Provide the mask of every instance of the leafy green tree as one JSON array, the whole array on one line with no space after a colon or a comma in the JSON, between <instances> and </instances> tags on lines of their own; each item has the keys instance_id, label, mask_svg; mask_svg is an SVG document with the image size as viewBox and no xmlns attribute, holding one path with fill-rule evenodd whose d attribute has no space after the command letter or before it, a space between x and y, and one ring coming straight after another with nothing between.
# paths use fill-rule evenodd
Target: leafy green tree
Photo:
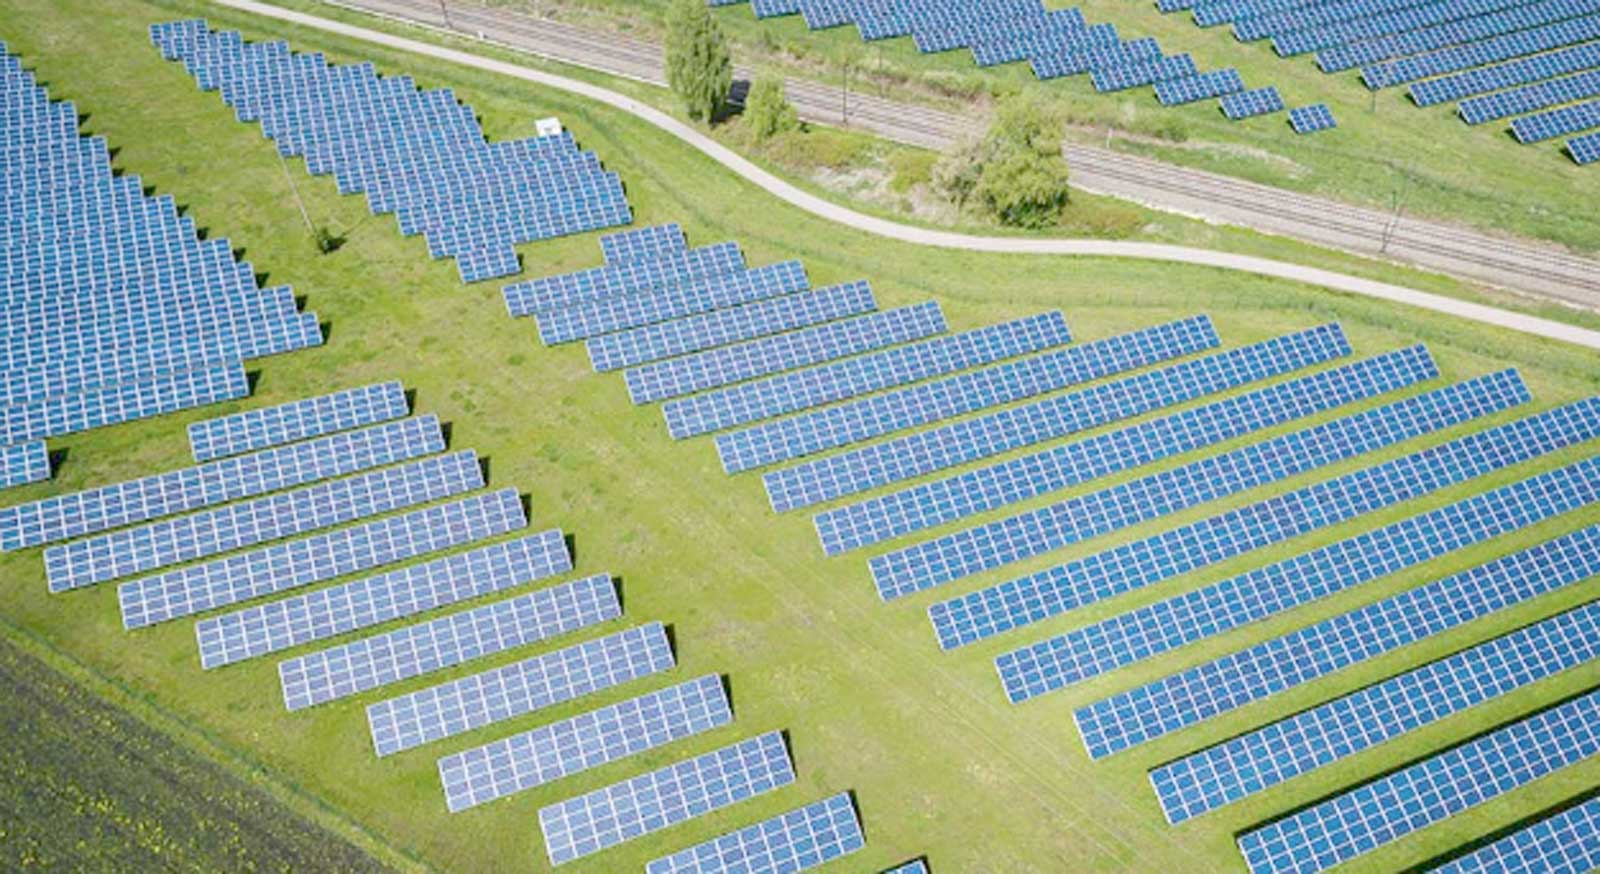
<instances>
[{"instance_id":1,"label":"leafy green tree","mask_svg":"<svg viewBox=\"0 0 1600 874\"><path fill-rule=\"evenodd\" d=\"M756 141L763 142L776 135L796 129L799 124L795 108L787 101L782 80L775 76L761 76L753 83L745 102L744 120Z\"/></svg>"},{"instance_id":2,"label":"leafy green tree","mask_svg":"<svg viewBox=\"0 0 1600 874\"><path fill-rule=\"evenodd\" d=\"M714 120L725 104L732 84L732 66L731 57L720 29L703 0L675 0L669 12L666 54L668 78L673 91L678 94L691 118L708 121Z\"/></svg>"},{"instance_id":3,"label":"leafy green tree","mask_svg":"<svg viewBox=\"0 0 1600 874\"><path fill-rule=\"evenodd\" d=\"M1068 166L1062 156L1061 117L1049 104L1028 92L1005 100L998 106L992 124L982 139L961 144L940 160L933 173L934 185L959 206L978 205L995 221L1012 227L1043 228L1057 223L1069 199Z\"/></svg>"}]
</instances>

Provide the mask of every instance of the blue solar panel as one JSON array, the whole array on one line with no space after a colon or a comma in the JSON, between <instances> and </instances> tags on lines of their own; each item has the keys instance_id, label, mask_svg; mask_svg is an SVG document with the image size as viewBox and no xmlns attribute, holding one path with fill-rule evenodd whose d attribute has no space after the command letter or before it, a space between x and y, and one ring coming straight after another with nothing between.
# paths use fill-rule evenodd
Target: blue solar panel
<instances>
[{"instance_id":1,"label":"blue solar panel","mask_svg":"<svg viewBox=\"0 0 1600 874\"><path fill-rule=\"evenodd\" d=\"M1327 39L1312 41L1303 38L1288 41L1302 49L1317 48L1330 41L1339 42L1317 51L1318 67L1325 72L1333 72L1388 59L1419 55L1429 51L1453 46L1478 45L1498 36L1521 37L1531 28L1593 12L1593 4L1584 0L1544 0L1534 3L1505 0L1451 0L1433 8L1448 18L1474 5L1484 8L1512 5L1511 9L1417 29L1405 28L1410 12L1400 12L1393 18L1378 16L1336 29Z\"/></svg>"},{"instance_id":2,"label":"blue solar panel","mask_svg":"<svg viewBox=\"0 0 1600 874\"><path fill-rule=\"evenodd\" d=\"M663 625L650 623L370 705L367 716L376 754L385 756L577 698L672 668L675 660Z\"/></svg>"},{"instance_id":3,"label":"blue solar panel","mask_svg":"<svg viewBox=\"0 0 1600 874\"><path fill-rule=\"evenodd\" d=\"M1144 477L876 556L868 562L875 583L885 598L898 597L1029 558L1120 529L1302 474L1497 412L1525 398L1525 389L1509 370L1499 375L1438 390L1150 474ZM962 638L941 636L947 648Z\"/></svg>"},{"instance_id":4,"label":"blue solar panel","mask_svg":"<svg viewBox=\"0 0 1600 874\"><path fill-rule=\"evenodd\" d=\"M537 315L540 337L545 345L555 345L775 297L805 290L810 286L803 266L799 261L791 260L748 270L688 281L670 288L660 288L587 301Z\"/></svg>"},{"instance_id":5,"label":"blue solar panel","mask_svg":"<svg viewBox=\"0 0 1600 874\"><path fill-rule=\"evenodd\" d=\"M1206 72L1184 78L1159 81L1154 84L1155 95L1163 105L1182 105L1205 99L1229 95L1244 91L1244 86L1240 75L1234 67Z\"/></svg>"},{"instance_id":6,"label":"blue solar panel","mask_svg":"<svg viewBox=\"0 0 1600 874\"><path fill-rule=\"evenodd\" d=\"M1336 325L1329 325L1067 394L1007 409L767 474L763 478L776 507L786 507L793 501L810 504L948 468L1060 437L1348 354L1348 345ZM1209 341L1199 340L1199 348L1215 344L1214 333Z\"/></svg>"},{"instance_id":7,"label":"blue solar panel","mask_svg":"<svg viewBox=\"0 0 1600 874\"><path fill-rule=\"evenodd\" d=\"M1030 54L1028 59L1033 73L1038 79L1045 80L1081 74L1103 69L1152 61L1162 56L1159 44L1153 38L1143 38L1121 43L1087 45L1055 53Z\"/></svg>"},{"instance_id":8,"label":"blue solar panel","mask_svg":"<svg viewBox=\"0 0 1600 874\"><path fill-rule=\"evenodd\" d=\"M280 662L279 677L287 710L303 709L497 653L549 639L619 617L622 611L611 576L600 574Z\"/></svg>"},{"instance_id":9,"label":"blue solar panel","mask_svg":"<svg viewBox=\"0 0 1600 874\"><path fill-rule=\"evenodd\" d=\"M1600 604L1592 604L1545 620L1278 721L1152 771L1151 780L1170 822L1179 822L1332 763L1600 656ZM1360 630L1346 629L1347 637L1337 643L1344 648L1364 648ZM1590 564L1589 575L1600 572L1600 564Z\"/></svg>"},{"instance_id":10,"label":"blue solar panel","mask_svg":"<svg viewBox=\"0 0 1600 874\"><path fill-rule=\"evenodd\" d=\"M1060 312L1050 312L855 358L672 401L662 407L671 435L678 440L934 376L1050 348L1070 341L1068 329Z\"/></svg>"},{"instance_id":11,"label":"blue solar panel","mask_svg":"<svg viewBox=\"0 0 1600 874\"><path fill-rule=\"evenodd\" d=\"M1465 100L1458 107L1458 115L1469 124L1479 124L1600 95L1600 69L1589 72L1521 87Z\"/></svg>"},{"instance_id":12,"label":"blue solar panel","mask_svg":"<svg viewBox=\"0 0 1600 874\"><path fill-rule=\"evenodd\" d=\"M428 415L227 459L102 487L0 509L0 549L13 550L72 538L411 459L443 451L445 444L437 416Z\"/></svg>"},{"instance_id":13,"label":"blue solar panel","mask_svg":"<svg viewBox=\"0 0 1600 874\"><path fill-rule=\"evenodd\" d=\"M713 348L729 343L761 337L874 311L878 306L866 282L854 282L805 293L798 293L589 339L587 348L594 370L604 372Z\"/></svg>"},{"instance_id":14,"label":"blue solar panel","mask_svg":"<svg viewBox=\"0 0 1600 874\"><path fill-rule=\"evenodd\" d=\"M118 592L124 627L130 630L396 562L526 526L523 505L515 489L506 489L273 546L122 583Z\"/></svg>"},{"instance_id":15,"label":"blue solar panel","mask_svg":"<svg viewBox=\"0 0 1600 874\"><path fill-rule=\"evenodd\" d=\"M189 426L188 433L195 460L200 462L307 439L406 416L409 412L409 403L399 382L388 382L194 423Z\"/></svg>"},{"instance_id":16,"label":"blue solar panel","mask_svg":"<svg viewBox=\"0 0 1600 874\"><path fill-rule=\"evenodd\" d=\"M507 246L492 246L471 251L458 253L456 257L459 277L464 284L468 284L518 274L521 270L520 260L514 248Z\"/></svg>"},{"instance_id":17,"label":"blue solar panel","mask_svg":"<svg viewBox=\"0 0 1600 874\"><path fill-rule=\"evenodd\" d=\"M244 397L249 394L249 384L242 364L236 363L178 374L147 379L111 388L0 408L0 446L78 432Z\"/></svg>"},{"instance_id":18,"label":"blue solar panel","mask_svg":"<svg viewBox=\"0 0 1600 874\"><path fill-rule=\"evenodd\" d=\"M1236 120L1282 111L1285 105L1283 100L1276 88L1271 85L1266 87L1225 95L1219 102L1220 108L1229 119Z\"/></svg>"},{"instance_id":19,"label":"blue solar panel","mask_svg":"<svg viewBox=\"0 0 1600 874\"><path fill-rule=\"evenodd\" d=\"M0 489L47 480L51 477L51 467L47 447L44 441L30 441L0 448ZM6 507L0 514L11 515ZM5 541L0 538L0 545Z\"/></svg>"},{"instance_id":20,"label":"blue solar panel","mask_svg":"<svg viewBox=\"0 0 1600 874\"><path fill-rule=\"evenodd\" d=\"M617 263L658 258L664 254L686 251L686 239L683 229L676 222L603 235L599 238L604 260L608 263Z\"/></svg>"},{"instance_id":21,"label":"blue solar panel","mask_svg":"<svg viewBox=\"0 0 1600 874\"><path fill-rule=\"evenodd\" d=\"M1096 623L996 657L996 666L1009 699L1018 702L1280 613L1559 515L1595 501L1595 464L1585 462L1460 501ZM1431 597L1426 586L1415 594L1393 599L1396 604L1410 604L1413 597ZM1492 609L1493 601L1484 601L1462 615L1474 616L1477 609ZM1394 607L1379 605L1369 611L1388 614Z\"/></svg>"},{"instance_id":22,"label":"blue solar panel","mask_svg":"<svg viewBox=\"0 0 1600 874\"><path fill-rule=\"evenodd\" d=\"M1253 874L1320 870L1353 858L1429 825L1491 800L1553 772L1600 753L1600 694L1599 690L1555 706L1238 837L1239 848Z\"/></svg>"},{"instance_id":23,"label":"blue solar panel","mask_svg":"<svg viewBox=\"0 0 1600 874\"><path fill-rule=\"evenodd\" d=\"M1600 99L1514 119L1511 125L1512 133L1520 143L1538 142L1600 126Z\"/></svg>"},{"instance_id":24,"label":"blue solar panel","mask_svg":"<svg viewBox=\"0 0 1600 874\"><path fill-rule=\"evenodd\" d=\"M930 302L836 322L630 369L624 373L632 403L643 404L688 394L796 368L805 367L939 334L946 330L946 322L938 302Z\"/></svg>"},{"instance_id":25,"label":"blue solar panel","mask_svg":"<svg viewBox=\"0 0 1600 874\"><path fill-rule=\"evenodd\" d=\"M877 543L1145 464L1215 444L1433 378L1438 371L1423 346L1414 347L1301 378L1063 446L1056 447L820 513L813 520L826 554L832 555Z\"/></svg>"},{"instance_id":26,"label":"blue solar panel","mask_svg":"<svg viewBox=\"0 0 1600 874\"><path fill-rule=\"evenodd\" d=\"M1591 40L1600 37L1600 15L1590 15L1528 30L1490 38L1432 52L1364 67L1361 72L1362 80L1370 90L1412 82L1441 74L1454 72Z\"/></svg>"},{"instance_id":27,"label":"blue solar panel","mask_svg":"<svg viewBox=\"0 0 1600 874\"><path fill-rule=\"evenodd\" d=\"M1518 872L1541 872L1545 874L1586 874L1600 867L1600 812L1600 797L1549 816L1435 869L1433 874L1514 874Z\"/></svg>"},{"instance_id":28,"label":"blue solar panel","mask_svg":"<svg viewBox=\"0 0 1600 874\"><path fill-rule=\"evenodd\" d=\"M925 862L919 859L902 864L887 870L882 874L929 874L928 868Z\"/></svg>"},{"instance_id":29,"label":"blue solar panel","mask_svg":"<svg viewBox=\"0 0 1600 874\"><path fill-rule=\"evenodd\" d=\"M570 571L573 564L559 528L505 542L488 545L370 577L198 621L195 627L202 668L209 669L402 618Z\"/></svg>"},{"instance_id":30,"label":"blue solar panel","mask_svg":"<svg viewBox=\"0 0 1600 874\"><path fill-rule=\"evenodd\" d=\"M1580 165L1586 165L1600 160L1600 132L1568 140L1566 145L1569 153L1574 161Z\"/></svg>"},{"instance_id":31,"label":"blue solar panel","mask_svg":"<svg viewBox=\"0 0 1600 874\"><path fill-rule=\"evenodd\" d=\"M733 718L720 675L712 674L441 758L437 764L449 811L457 812L730 724Z\"/></svg>"},{"instance_id":32,"label":"blue solar panel","mask_svg":"<svg viewBox=\"0 0 1600 874\"><path fill-rule=\"evenodd\" d=\"M1198 71L1192 57L1186 53L1176 56L1094 70L1091 74L1091 82L1096 91L1104 93L1113 92L1169 80L1185 79L1196 75Z\"/></svg>"},{"instance_id":33,"label":"blue solar panel","mask_svg":"<svg viewBox=\"0 0 1600 874\"><path fill-rule=\"evenodd\" d=\"M1288 117L1290 125L1297 134L1305 134L1336 127L1336 122L1326 104L1319 103L1291 109Z\"/></svg>"},{"instance_id":34,"label":"blue solar panel","mask_svg":"<svg viewBox=\"0 0 1600 874\"><path fill-rule=\"evenodd\" d=\"M511 316L538 315L584 302L706 279L745 270L746 266L737 244L729 242L678 252L666 252L655 258L628 261L571 273L539 278L507 286L503 294Z\"/></svg>"},{"instance_id":35,"label":"blue solar panel","mask_svg":"<svg viewBox=\"0 0 1600 874\"><path fill-rule=\"evenodd\" d=\"M1570 48L1415 83L1409 86L1408 92L1418 106L1428 106L1520 85L1600 66L1600 43L1589 43Z\"/></svg>"},{"instance_id":36,"label":"blue solar panel","mask_svg":"<svg viewBox=\"0 0 1600 874\"><path fill-rule=\"evenodd\" d=\"M974 371L788 418L763 423L715 438L724 469L731 473L795 458L1008 402L1019 400L1203 350L1218 344L1214 329L1206 317L1195 317ZM832 495L792 489L788 471L777 471L766 478L774 508L781 511L826 499ZM852 476L855 491L871 487Z\"/></svg>"},{"instance_id":37,"label":"blue solar panel","mask_svg":"<svg viewBox=\"0 0 1600 874\"><path fill-rule=\"evenodd\" d=\"M59 592L306 533L467 492L483 486L482 468L475 453L470 450L322 483L295 490L46 548L43 556L50 591Z\"/></svg>"},{"instance_id":38,"label":"blue solar panel","mask_svg":"<svg viewBox=\"0 0 1600 874\"><path fill-rule=\"evenodd\" d=\"M790 874L826 864L862 849L866 843L849 793L841 793L647 863L646 874Z\"/></svg>"},{"instance_id":39,"label":"blue solar panel","mask_svg":"<svg viewBox=\"0 0 1600 874\"><path fill-rule=\"evenodd\" d=\"M560 865L641 836L748 799L795 781L795 775L782 734L771 732L541 809L538 816L551 865Z\"/></svg>"}]
</instances>

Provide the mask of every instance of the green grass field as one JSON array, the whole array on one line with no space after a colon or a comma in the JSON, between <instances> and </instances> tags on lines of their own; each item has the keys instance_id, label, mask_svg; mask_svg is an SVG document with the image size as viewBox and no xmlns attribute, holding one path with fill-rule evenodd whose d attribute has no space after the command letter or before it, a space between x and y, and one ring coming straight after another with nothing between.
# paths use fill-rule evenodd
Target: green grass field
<instances>
[{"instance_id":1,"label":"green grass field","mask_svg":"<svg viewBox=\"0 0 1600 874\"><path fill-rule=\"evenodd\" d=\"M196 754L247 767L288 804L420 868L455 871L545 871L535 813L540 806L769 729L788 730L800 778L798 785L566 867L571 872L636 871L648 859L840 790L855 790L870 848L832 871L869 871L926 852L938 872L1239 871L1234 832L1590 686L1594 679L1569 673L1177 829L1164 825L1143 773L1150 765L1597 596L1596 580L1102 763L1088 763L1070 721L1073 707L1177 668L1600 519L1596 512L1575 514L1176 654L1019 708L1002 701L989 660L994 652L1582 457L1576 450L1234 561L955 655L937 653L921 608L945 591L886 606L873 595L862 557L823 561L805 516L773 517L754 477L725 478L708 441L670 442L656 410L630 406L620 379L593 375L580 349L539 347L532 322L507 319L494 283L462 289L449 263L428 261L424 245L293 162L283 167L270 144L148 45L147 24L203 13L213 24L414 75L426 86L451 86L477 109L493 139L531 134L534 118L557 114L625 180L639 223L681 221L695 244L737 238L753 264L802 257L816 285L867 277L885 307L936 297L956 330L1060 307L1080 339L1093 339L1195 313L1211 313L1229 346L1337 319L1363 355L1426 341L1450 379L1518 366L1544 408L1600 389L1593 354L1480 326L1233 273L1111 260L999 257L917 249L844 232L763 196L673 140L630 118L518 83L176 0L0 0L0 35L59 97L76 101L88 132L108 137L120 169L173 196L214 236L227 236L272 283L290 283L331 327L326 347L263 362L252 400L56 441L71 452L55 483L6 493L8 503L186 465L185 422L392 377L417 391L417 408L452 422L452 444L489 457L493 483L530 493L535 528L560 526L575 538L579 575L606 571L622 578L628 625L656 619L672 624L681 666L670 676L380 761L372 758L362 709L374 700L527 655L515 653L292 716L282 710L273 658L202 673L188 622L123 633L112 586L49 597L36 550L0 558L0 616L12 639L126 690L204 739ZM456 816L446 814L434 769L436 756L713 670L730 677L736 726ZM1388 870L1416 864L1600 782L1600 762L1588 762L1369 856L1363 869ZM1260 490L959 584L973 588L1260 498ZM522 247L529 274L562 272L599 262L594 235ZM319 257L299 217L294 190L315 219L349 234L338 253ZM1290 480L1286 488L1370 463L1371 458Z\"/></svg>"},{"instance_id":2,"label":"green grass field","mask_svg":"<svg viewBox=\"0 0 1600 874\"><path fill-rule=\"evenodd\" d=\"M1115 23L1122 38L1156 37L1167 54L1191 53L1201 70L1238 67L1248 87L1277 86L1289 107L1324 101L1333 110L1340 128L1310 136L1295 135L1282 113L1240 122L1227 121L1211 100L1175 108L1161 108L1148 87L1108 96L1096 93L1084 76L1042 84L1081 124L1078 136L1095 144L1110 141L1115 148L1299 191L1321 194L1387 209L1400 205L1404 212L1558 242L1581 251L1600 251L1600 220L1591 205L1600 195L1600 174L1574 164L1561 149L1562 139L1524 147L1509 137L1507 124L1466 125L1456 117L1454 103L1419 109L1399 87L1370 93L1355 70L1329 76L1318 71L1311 56L1280 59L1266 41L1239 43L1228 28L1200 29L1184 14L1164 15L1146 0L1050 0L1048 7L1080 6L1089 21ZM746 4L718 9L718 19L737 44L736 57L744 63L778 66L829 80L841 80L842 63L851 58L865 73L858 86L928 99L967 111L989 93L1010 91L1037 82L1024 63L980 70L965 50L932 55L918 53L909 38L863 44L854 26L809 32L799 15L757 21ZM493 0L495 5L528 8L600 27L622 21L638 36L658 34L667 0Z\"/></svg>"}]
</instances>

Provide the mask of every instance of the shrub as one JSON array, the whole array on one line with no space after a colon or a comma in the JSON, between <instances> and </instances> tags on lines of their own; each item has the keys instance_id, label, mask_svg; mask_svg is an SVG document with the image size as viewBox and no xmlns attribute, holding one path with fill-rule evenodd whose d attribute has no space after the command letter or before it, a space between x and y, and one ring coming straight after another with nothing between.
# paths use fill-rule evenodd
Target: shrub
<instances>
[{"instance_id":1,"label":"shrub","mask_svg":"<svg viewBox=\"0 0 1600 874\"><path fill-rule=\"evenodd\" d=\"M744 120L756 142L763 142L778 134L797 129L799 124L795 108L787 101L782 80L774 76L764 76L756 79L750 90L745 103Z\"/></svg>"},{"instance_id":2,"label":"shrub","mask_svg":"<svg viewBox=\"0 0 1600 874\"><path fill-rule=\"evenodd\" d=\"M1057 223L1069 198L1068 169L1062 154L1061 116L1048 104L1027 92L1004 100L997 109L989 130L981 140L964 142L955 147L933 169L934 187L959 206L980 205L991 219L1012 227L1039 228Z\"/></svg>"}]
</instances>

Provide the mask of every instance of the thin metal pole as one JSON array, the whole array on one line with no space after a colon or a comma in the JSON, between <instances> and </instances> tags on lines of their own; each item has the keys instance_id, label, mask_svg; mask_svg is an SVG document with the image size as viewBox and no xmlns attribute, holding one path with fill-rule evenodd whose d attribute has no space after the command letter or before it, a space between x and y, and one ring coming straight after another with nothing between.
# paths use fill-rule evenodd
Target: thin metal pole
<instances>
[{"instance_id":1,"label":"thin metal pole","mask_svg":"<svg viewBox=\"0 0 1600 874\"><path fill-rule=\"evenodd\" d=\"M442 15L444 20L445 26L449 29L453 30L454 28L449 15L448 9L446 4L446 0L439 0Z\"/></svg>"}]
</instances>

